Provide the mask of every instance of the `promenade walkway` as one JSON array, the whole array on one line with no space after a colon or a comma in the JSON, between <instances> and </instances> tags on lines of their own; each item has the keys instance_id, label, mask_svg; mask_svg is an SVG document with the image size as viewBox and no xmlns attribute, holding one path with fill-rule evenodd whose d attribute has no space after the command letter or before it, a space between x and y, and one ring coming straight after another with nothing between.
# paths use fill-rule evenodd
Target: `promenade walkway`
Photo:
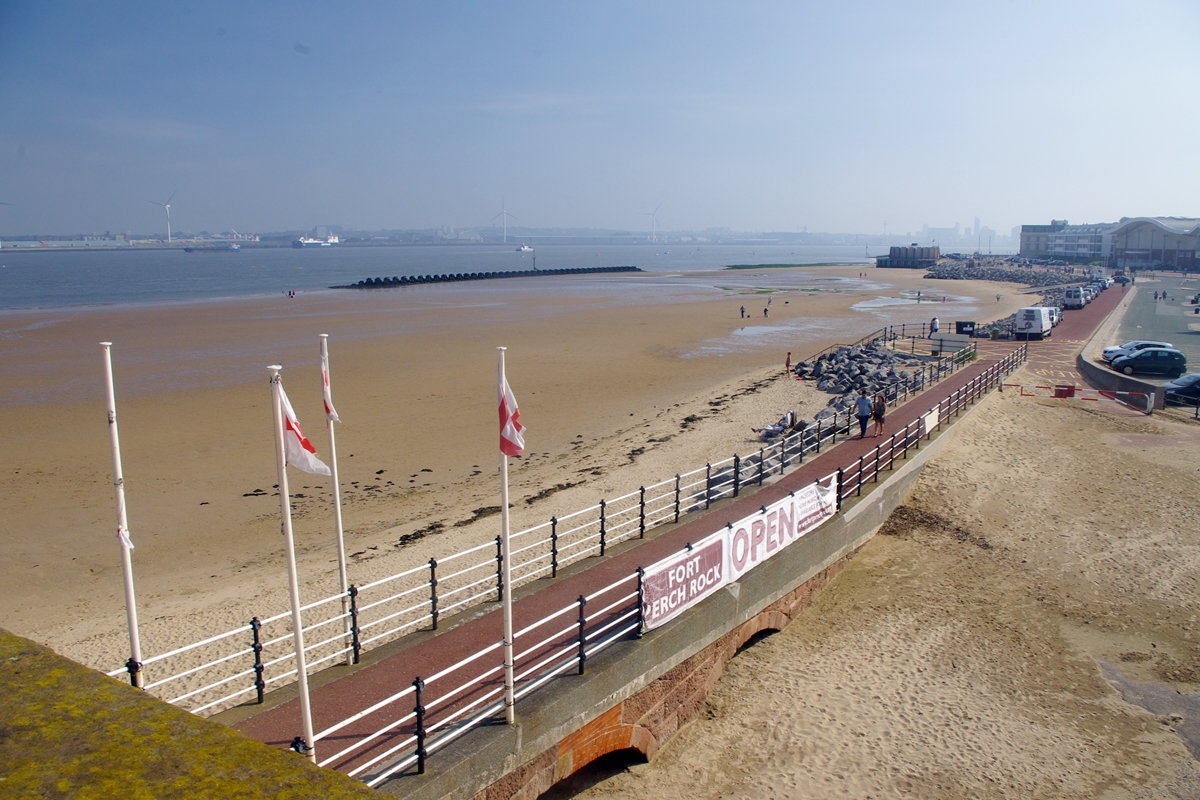
<instances>
[{"instance_id":1,"label":"promenade walkway","mask_svg":"<svg viewBox=\"0 0 1200 800\"><path fill-rule=\"evenodd\" d=\"M649 565L795 491L870 454L883 439L845 439L789 468L787 474L765 487L745 487L740 497L715 503L711 511L609 555L584 561L583 568L554 580L539 580L518 591L514 605L514 625L517 630L574 603L579 598L630 576L640 566ZM344 676L317 686L311 694L315 730L320 731L410 686L416 676L428 677L502 640L502 618L496 603L468 613L454 626L435 633L412 634L399 643L397 652L358 669L334 668ZM1048 341L1030 343L1029 357L1039 375L1063 383L1072 379L1063 370L1119 300L1119 293L1106 292L1084 309L1070 312ZM979 359L889 412L887 431L899 430L963 387L1018 346L1015 342L979 340ZM278 747L288 747L301 732L298 700L293 699L257 712L235 709L239 714L254 713L232 725L248 736ZM317 743L318 760L324 759L412 711L411 697L358 720ZM453 699L459 706L495 686L500 678L492 671L502 658L497 650L460 671L456 684L468 682L472 674L480 676L474 692ZM412 723L406 723L332 766L345 772L381 754L412 733ZM426 706L437 702L437 697L427 694L423 701Z\"/></svg>"}]
</instances>

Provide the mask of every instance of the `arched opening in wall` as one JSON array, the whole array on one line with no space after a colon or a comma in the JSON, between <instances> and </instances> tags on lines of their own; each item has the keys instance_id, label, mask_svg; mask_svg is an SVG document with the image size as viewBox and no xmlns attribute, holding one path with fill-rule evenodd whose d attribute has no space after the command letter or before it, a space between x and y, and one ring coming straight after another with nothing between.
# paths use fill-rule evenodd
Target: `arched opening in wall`
<instances>
[{"instance_id":1,"label":"arched opening in wall","mask_svg":"<svg viewBox=\"0 0 1200 800\"><path fill-rule=\"evenodd\" d=\"M736 650L733 657L735 658L758 643L779 632L776 628L766 628L754 634L741 645Z\"/></svg>"},{"instance_id":2,"label":"arched opening in wall","mask_svg":"<svg viewBox=\"0 0 1200 800\"><path fill-rule=\"evenodd\" d=\"M647 763L646 757L639 751L633 748L628 748L608 753L594 760L564 779L555 784L539 796L538 800L569 800L584 791L610 778L627 771L630 766Z\"/></svg>"}]
</instances>

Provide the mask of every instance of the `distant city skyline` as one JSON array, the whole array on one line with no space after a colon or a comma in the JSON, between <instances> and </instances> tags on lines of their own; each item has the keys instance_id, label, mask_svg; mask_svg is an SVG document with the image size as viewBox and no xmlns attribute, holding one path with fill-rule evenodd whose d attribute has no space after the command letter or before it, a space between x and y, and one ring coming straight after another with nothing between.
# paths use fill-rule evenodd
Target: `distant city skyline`
<instances>
[{"instance_id":1,"label":"distant city skyline","mask_svg":"<svg viewBox=\"0 0 1200 800\"><path fill-rule=\"evenodd\" d=\"M680 231L825 231L901 237L928 229L991 230L1000 238L1019 225L1049 221L1112 222L1126 215L1200 215L1190 179L1200 168L1193 131L1200 127L1200 107L1178 99L1175 76L1197 75L1200 6L1181 0L1150 2L1131 15L1123 3L1010 1L963 6L866 2L828 6L775 3L736 8L718 4L458 6L209 3L179 7L137 2L115 7L13 3L0 10L0 203L0 237L124 231L165 232L168 197L173 231L288 231L335 223L363 231L485 227L504 209L512 227Z\"/></svg>"}]
</instances>

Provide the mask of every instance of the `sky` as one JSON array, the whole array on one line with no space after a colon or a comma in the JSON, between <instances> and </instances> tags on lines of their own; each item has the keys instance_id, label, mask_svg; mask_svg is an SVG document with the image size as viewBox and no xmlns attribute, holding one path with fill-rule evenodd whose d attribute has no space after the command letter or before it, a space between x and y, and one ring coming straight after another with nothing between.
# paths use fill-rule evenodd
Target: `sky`
<instances>
[{"instance_id":1,"label":"sky","mask_svg":"<svg viewBox=\"0 0 1200 800\"><path fill-rule=\"evenodd\" d=\"M1021 223L1114 221L1124 215L1200 216L1200 105L1193 90L1200 71L1200 5L1193 0L930 2L297 3L0 2L0 203L0 235L166 231L162 203L171 197L174 230L283 231L336 223L355 230L489 226L505 204L511 225L649 230L656 206L658 230L903 232L981 222L1005 234Z\"/></svg>"}]
</instances>

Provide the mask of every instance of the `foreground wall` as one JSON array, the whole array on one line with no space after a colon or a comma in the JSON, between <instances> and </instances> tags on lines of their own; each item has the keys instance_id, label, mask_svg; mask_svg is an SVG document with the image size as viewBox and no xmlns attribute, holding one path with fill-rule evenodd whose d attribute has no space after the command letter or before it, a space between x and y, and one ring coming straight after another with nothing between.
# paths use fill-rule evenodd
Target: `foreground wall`
<instances>
[{"instance_id":1,"label":"foreground wall","mask_svg":"<svg viewBox=\"0 0 1200 800\"><path fill-rule=\"evenodd\" d=\"M589 661L586 675L562 676L551 690L533 694L517 703L517 725L479 729L448 746L428 762L426 774L401 776L380 787L383 792L418 800L438 798L497 800L532 799L603 754L633 749L649 760L674 732L700 712L706 697L739 647L760 631L782 629L798 615L908 497L925 463L955 434L956 424L920 449L864 497L848 505L843 512L676 619L636 640L619 642Z\"/></svg>"}]
</instances>

